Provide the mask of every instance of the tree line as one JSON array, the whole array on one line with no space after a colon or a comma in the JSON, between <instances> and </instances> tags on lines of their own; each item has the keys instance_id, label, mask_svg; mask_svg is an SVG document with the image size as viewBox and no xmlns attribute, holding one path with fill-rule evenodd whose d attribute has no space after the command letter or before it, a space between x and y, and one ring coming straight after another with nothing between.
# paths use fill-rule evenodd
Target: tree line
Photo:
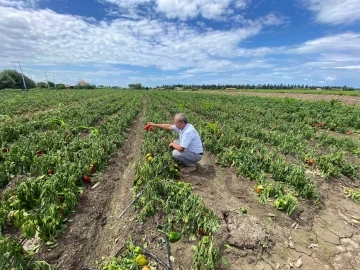
<instances>
[{"instance_id":1,"label":"tree line","mask_svg":"<svg viewBox=\"0 0 360 270\"><path fill-rule=\"evenodd\" d=\"M237 89L239 90L244 89L249 89L253 90L260 89L267 89L271 90L272 89L276 90L287 89L285 90L292 89L309 89L314 90L318 89L327 90L342 90L351 91L356 90L355 88L346 86L347 85L341 86L327 86L321 85L295 84L256 84L258 85L252 84L216 84L218 85L212 84L174 84L172 85L163 85L157 88L169 89L167 90L182 89L186 90L189 89L208 89L212 90Z\"/></svg>"},{"instance_id":2,"label":"tree line","mask_svg":"<svg viewBox=\"0 0 360 270\"><path fill-rule=\"evenodd\" d=\"M0 72L0 90L5 89L25 89L24 83L25 80L26 89L38 88L47 89L45 88L60 89L65 89L67 88L65 84L61 83L56 84L50 81L46 82L36 82L24 74L23 75L15 70L11 69L7 69ZM78 84L70 88L77 89L93 89L98 88L94 85L86 84L84 85ZM24 77L24 81L23 80Z\"/></svg>"}]
</instances>

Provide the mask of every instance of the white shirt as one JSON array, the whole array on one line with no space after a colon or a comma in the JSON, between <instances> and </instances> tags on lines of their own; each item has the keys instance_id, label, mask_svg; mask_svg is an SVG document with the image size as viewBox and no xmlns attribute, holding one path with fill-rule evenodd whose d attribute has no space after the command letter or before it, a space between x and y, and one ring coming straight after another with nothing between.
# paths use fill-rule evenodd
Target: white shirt
<instances>
[{"instance_id":1,"label":"white shirt","mask_svg":"<svg viewBox=\"0 0 360 270\"><path fill-rule=\"evenodd\" d=\"M185 127L181 130L174 125L172 126L173 130L179 134L180 145L186 149L188 151L198 154L203 153L203 147L200 136L199 135L197 131L192 124L187 123Z\"/></svg>"}]
</instances>

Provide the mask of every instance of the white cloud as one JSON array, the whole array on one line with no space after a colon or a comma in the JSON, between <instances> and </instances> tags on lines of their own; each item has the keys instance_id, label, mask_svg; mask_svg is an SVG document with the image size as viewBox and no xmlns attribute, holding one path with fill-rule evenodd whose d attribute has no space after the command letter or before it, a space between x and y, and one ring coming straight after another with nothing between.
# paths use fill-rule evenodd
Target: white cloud
<instances>
[{"instance_id":1,"label":"white cloud","mask_svg":"<svg viewBox=\"0 0 360 270\"><path fill-rule=\"evenodd\" d=\"M290 50L291 53L306 54L312 53L333 52L356 52L358 56L360 52L360 33L349 32L345 33L323 37L316 39L308 41L299 46L295 48Z\"/></svg>"},{"instance_id":2,"label":"white cloud","mask_svg":"<svg viewBox=\"0 0 360 270\"><path fill-rule=\"evenodd\" d=\"M275 15L274 13L270 13L264 17L263 18L263 24L266 25L270 26L273 25L280 25L284 23L285 19L284 17Z\"/></svg>"},{"instance_id":3,"label":"white cloud","mask_svg":"<svg viewBox=\"0 0 360 270\"><path fill-rule=\"evenodd\" d=\"M339 62L360 62L360 54L357 55L353 53L344 51L345 52L337 53L323 53L319 55L319 59L322 61Z\"/></svg>"},{"instance_id":4,"label":"white cloud","mask_svg":"<svg viewBox=\"0 0 360 270\"><path fill-rule=\"evenodd\" d=\"M126 64L142 66L154 66L167 70L175 70L183 67L196 66L214 57L232 58L236 54L238 44L249 37L259 34L268 22L264 20L249 21L246 26L228 31L217 31L209 29L205 32L190 28L185 24L178 24L156 20L145 19L134 21L119 19L109 22L103 21L96 23L91 20L70 15L58 14L50 10L20 10L12 8L0 7L0 13L4 14L0 23L0 51L4 52L1 58L26 60L35 63L62 63L75 64L87 62L98 63Z\"/></svg>"},{"instance_id":5,"label":"white cloud","mask_svg":"<svg viewBox=\"0 0 360 270\"><path fill-rule=\"evenodd\" d=\"M251 0L239 0L235 1L235 7L241 9L243 9L247 7L250 1Z\"/></svg>"},{"instance_id":6,"label":"white cloud","mask_svg":"<svg viewBox=\"0 0 360 270\"><path fill-rule=\"evenodd\" d=\"M350 69L348 70L353 69L360 69L360 65L356 65L358 66L348 66L336 67L333 68L337 69Z\"/></svg>"},{"instance_id":7,"label":"white cloud","mask_svg":"<svg viewBox=\"0 0 360 270\"><path fill-rule=\"evenodd\" d=\"M21 61L25 66L77 65L93 67L100 64L113 66L125 64L133 66L152 67L164 70L194 69L200 72L204 67L209 70L216 71L212 66L217 67L217 71L223 68L235 69L241 66L234 64L232 58L258 54L262 55L263 48L246 52L246 50L239 51L238 46L245 40L260 33L263 29L269 25L269 21L266 16L253 21L249 20L243 23L241 27L223 31L202 27L201 29L193 28L184 23L165 22L143 18L135 21L122 18L111 21L96 21L92 18L87 18L65 14L59 14L51 10L16 9L16 8L0 6L0 12L2 16L0 22L0 52L0 62L9 67L11 61ZM60 73L65 79L70 72ZM93 78L103 74L94 74Z\"/></svg>"},{"instance_id":8,"label":"white cloud","mask_svg":"<svg viewBox=\"0 0 360 270\"><path fill-rule=\"evenodd\" d=\"M98 1L106 3L105 2L113 4L118 6L122 8L130 8L138 6L138 5L147 4L153 1L154 0L130 0L132 1L126 0L100 0Z\"/></svg>"},{"instance_id":9,"label":"white cloud","mask_svg":"<svg viewBox=\"0 0 360 270\"><path fill-rule=\"evenodd\" d=\"M18 8L35 7L37 3L38 2L42 0L0 0L0 6L5 6Z\"/></svg>"},{"instance_id":10,"label":"white cloud","mask_svg":"<svg viewBox=\"0 0 360 270\"><path fill-rule=\"evenodd\" d=\"M152 10L165 15L168 18L178 18L182 20L192 19L198 16L201 16L208 19L218 19L223 20L225 15L226 16L235 12L232 8L244 10L251 0L131 0L133 1L125 0L98 0L101 2L114 4L120 8L123 14L125 10L133 16L137 13L141 12L141 9L136 9L137 7L146 6Z\"/></svg>"},{"instance_id":11,"label":"white cloud","mask_svg":"<svg viewBox=\"0 0 360 270\"><path fill-rule=\"evenodd\" d=\"M308 9L316 13L316 20L321 23L338 24L351 24L356 21L360 20L360 0L305 0L306 5Z\"/></svg>"}]
</instances>

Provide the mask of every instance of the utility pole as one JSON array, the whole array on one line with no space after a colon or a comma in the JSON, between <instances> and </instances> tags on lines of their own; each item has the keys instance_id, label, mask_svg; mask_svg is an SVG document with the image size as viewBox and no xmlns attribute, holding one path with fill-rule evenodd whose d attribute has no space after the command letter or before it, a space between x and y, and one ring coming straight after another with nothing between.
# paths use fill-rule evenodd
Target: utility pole
<instances>
[{"instance_id":1,"label":"utility pole","mask_svg":"<svg viewBox=\"0 0 360 270\"><path fill-rule=\"evenodd\" d=\"M46 79L48 87L48 89L50 89L48 80L46 72L44 72L45 74Z\"/></svg>"},{"instance_id":2,"label":"utility pole","mask_svg":"<svg viewBox=\"0 0 360 270\"><path fill-rule=\"evenodd\" d=\"M26 84L24 78L21 65L20 62L14 61L15 62L10 62L14 64L15 72L16 70L16 68L15 63L19 64L20 69L21 73L24 86L25 92L27 89Z\"/></svg>"},{"instance_id":3,"label":"utility pole","mask_svg":"<svg viewBox=\"0 0 360 270\"><path fill-rule=\"evenodd\" d=\"M53 76L54 89L56 88L55 79L53 75L52 78Z\"/></svg>"}]
</instances>

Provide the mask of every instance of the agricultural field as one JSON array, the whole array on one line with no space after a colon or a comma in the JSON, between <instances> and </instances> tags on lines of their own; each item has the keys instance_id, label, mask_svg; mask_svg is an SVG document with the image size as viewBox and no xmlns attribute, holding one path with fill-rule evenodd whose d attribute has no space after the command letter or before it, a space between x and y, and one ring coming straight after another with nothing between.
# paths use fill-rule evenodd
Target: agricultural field
<instances>
[{"instance_id":1,"label":"agricultural field","mask_svg":"<svg viewBox=\"0 0 360 270\"><path fill-rule=\"evenodd\" d=\"M359 186L360 148L360 97L293 94L247 93L139 91L112 90L34 91L27 92L13 91L1 91L0 118L0 269L258 269L360 269L360 190ZM179 173L180 165L173 160L168 145L177 133L156 129L143 129L147 122L170 123L177 112L184 112L200 133L205 147L204 155L195 172L187 174Z\"/></svg>"}]
</instances>

